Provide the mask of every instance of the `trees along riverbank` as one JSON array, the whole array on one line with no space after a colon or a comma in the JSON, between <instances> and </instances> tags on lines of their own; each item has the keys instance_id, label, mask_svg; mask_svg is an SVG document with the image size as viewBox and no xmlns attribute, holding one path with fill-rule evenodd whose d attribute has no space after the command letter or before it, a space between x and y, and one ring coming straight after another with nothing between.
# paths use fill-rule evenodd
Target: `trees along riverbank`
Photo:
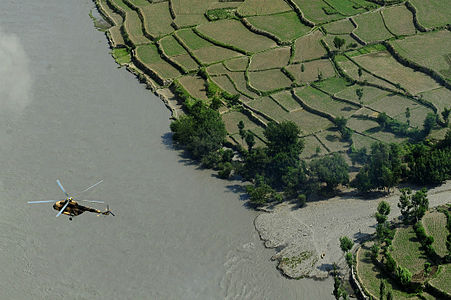
<instances>
[{"instance_id":1,"label":"trees along riverbank","mask_svg":"<svg viewBox=\"0 0 451 300\"><path fill-rule=\"evenodd\" d=\"M194 101L186 108L188 113L170 124L174 141L186 149L194 159L198 161L205 167L218 170L220 178L227 178L233 174L241 176L245 180L253 183L245 187L251 204L258 206L280 201L297 199L301 207L313 194L329 197L336 194L339 186L349 185L364 193L377 190L389 192L395 186L403 181L422 185L429 184L438 184L451 178L451 130L448 131L444 139L439 141L424 140L416 143L386 144L379 142L372 144L368 154L366 149L352 150L349 154L353 163L361 164L360 171L350 183L349 172L350 168L341 154L337 153L314 159L308 162L299 158L305 145L299 137L300 131L296 124L290 121L284 121L280 123L269 122L263 133L266 140L266 145L255 147L254 134L245 130L243 123L237 123L241 138L246 141L248 147L235 146L235 152L223 146L229 146L225 141L226 133L224 124L217 109L218 104L214 102L208 105L201 101Z\"/></svg>"}]
</instances>

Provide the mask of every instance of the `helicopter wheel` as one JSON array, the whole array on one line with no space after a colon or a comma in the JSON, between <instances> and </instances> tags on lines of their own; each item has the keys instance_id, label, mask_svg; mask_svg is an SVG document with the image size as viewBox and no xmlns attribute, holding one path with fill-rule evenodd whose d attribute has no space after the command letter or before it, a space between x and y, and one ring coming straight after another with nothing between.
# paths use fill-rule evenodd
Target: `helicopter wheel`
<instances>
[{"instance_id":1,"label":"helicopter wheel","mask_svg":"<svg viewBox=\"0 0 451 300\"><path fill-rule=\"evenodd\" d=\"M72 217L69 217L69 220L72 221Z\"/></svg>"}]
</instances>

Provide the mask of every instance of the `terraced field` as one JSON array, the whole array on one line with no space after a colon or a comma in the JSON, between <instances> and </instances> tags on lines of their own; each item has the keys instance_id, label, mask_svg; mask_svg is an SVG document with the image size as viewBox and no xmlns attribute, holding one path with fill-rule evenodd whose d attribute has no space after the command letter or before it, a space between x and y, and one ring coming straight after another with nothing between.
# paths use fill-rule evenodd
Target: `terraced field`
<instances>
[{"instance_id":1,"label":"terraced field","mask_svg":"<svg viewBox=\"0 0 451 300\"><path fill-rule=\"evenodd\" d=\"M451 33L444 27L451 22L451 12L447 0L412 1L386 6L363 0L247 0L239 2L221 2L217 0L181 0L159 1L135 0L94 0L99 10L111 25L107 32L113 55L118 63L147 76L143 78L153 90L175 90L172 82L177 81L191 97L210 103L207 92L208 81L230 95L238 95L238 103L232 105L223 99L220 110L229 134L229 141L243 143L237 133L236 123L241 120L245 121L246 127L257 135L258 143L264 143L263 130L268 121L291 120L299 126L306 143L304 158L314 156L319 146L321 156L336 151L345 151L352 145L357 148L370 145L372 141L401 142L408 138L382 130L374 119L381 112L400 122L406 122L421 130L426 113L440 113L451 106ZM348 119L348 126L354 133L351 143L342 141L331 120L339 115ZM407 106L411 112L408 119L405 112ZM430 32L423 32L431 28L437 29Z\"/></svg>"}]
</instances>

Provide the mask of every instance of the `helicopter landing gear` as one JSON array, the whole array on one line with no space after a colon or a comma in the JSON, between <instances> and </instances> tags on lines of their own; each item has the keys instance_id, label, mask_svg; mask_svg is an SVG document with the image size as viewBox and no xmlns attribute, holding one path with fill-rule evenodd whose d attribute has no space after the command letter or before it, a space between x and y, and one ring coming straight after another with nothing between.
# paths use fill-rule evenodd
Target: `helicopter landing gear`
<instances>
[{"instance_id":1,"label":"helicopter landing gear","mask_svg":"<svg viewBox=\"0 0 451 300\"><path fill-rule=\"evenodd\" d=\"M72 221L72 217L69 217L69 220Z\"/></svg>"}]
</instances>

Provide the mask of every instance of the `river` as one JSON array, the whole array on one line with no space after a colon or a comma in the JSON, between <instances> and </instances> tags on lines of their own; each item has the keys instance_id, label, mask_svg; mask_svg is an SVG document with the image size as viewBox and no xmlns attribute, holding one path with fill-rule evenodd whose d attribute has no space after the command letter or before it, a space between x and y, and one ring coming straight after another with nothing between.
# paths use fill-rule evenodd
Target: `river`
<instances>
[{"instance_id":1,"label":"river","mask_svg":"<svg viewBox=\"0 0 451 300\"><path fill-rule=\"evenodd\" d=\"M126 69L119 69L112 58L104 34L96 30L88 14L95 7L90 0L69 1L1 0L0 5L0 169L0 266L0 299L331 299L332 281L289 280L280 275L270 258L274 251L264 248L252 224L257 212L245 208L234 188L239 182L218 180L209 170L201 170L172 147L169 131L169 112L160 100L149 92ZM86 213L69 221L66 215L55 218L57 212L48 204L27 204L26 201L65 198L55 183L58 178L69 192L79 191L101 179L103 183L84 195L87 199L104 200L116 216L102 216Z\"/></svg>"}]
</instances>

